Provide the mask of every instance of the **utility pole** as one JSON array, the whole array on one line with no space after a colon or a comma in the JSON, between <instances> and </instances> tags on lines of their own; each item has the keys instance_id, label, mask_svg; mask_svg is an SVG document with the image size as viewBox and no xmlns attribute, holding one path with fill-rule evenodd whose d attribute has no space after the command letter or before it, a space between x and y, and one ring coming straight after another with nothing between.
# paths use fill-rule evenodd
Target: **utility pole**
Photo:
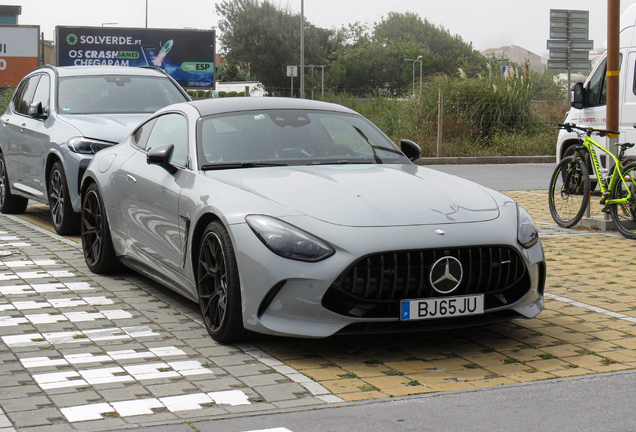
<instances>
[{"instance_id":1,"label":"utility pole","mask_svg":"<svg viewBox=\"0 0 636 432\"><path fill-rule=\"evenodd\" d=\"M304 59L304 0L301 0L301 24L300 33L301 37L300 48L300 98L303 99L305 98L304 83L304 74L305 70Z\"/></svg>"}]
</instances>

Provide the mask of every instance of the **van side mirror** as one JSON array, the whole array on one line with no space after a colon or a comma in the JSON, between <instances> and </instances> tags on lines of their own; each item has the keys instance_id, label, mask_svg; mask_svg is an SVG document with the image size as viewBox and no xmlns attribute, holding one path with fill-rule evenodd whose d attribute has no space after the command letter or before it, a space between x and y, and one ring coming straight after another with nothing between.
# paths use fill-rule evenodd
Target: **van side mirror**
<instances>
[{"instance_id":1,"label":"van side mirror","mask_svg":"<svg viewBox=\"0 0 636 432\"><path fill-rule=\"evenodd\" d=\"M421 149L419 145L412 141L407 139L402 139L400 143L401 145L401 149L404 154L407 158L413 162L421 156Z\"/></svg>"},{"instance_id":2,"label":"van side mirror","mask_svg":"<svg viewBox=\"0 0 636 432\"><path fill-rule=\"evenodd\" d=\"M572 91L571 100L571 107L578 109L582 109L586 107L585 100L586 102L586 89L581 82L575 84Z\"/></svg>"}]
</instances>

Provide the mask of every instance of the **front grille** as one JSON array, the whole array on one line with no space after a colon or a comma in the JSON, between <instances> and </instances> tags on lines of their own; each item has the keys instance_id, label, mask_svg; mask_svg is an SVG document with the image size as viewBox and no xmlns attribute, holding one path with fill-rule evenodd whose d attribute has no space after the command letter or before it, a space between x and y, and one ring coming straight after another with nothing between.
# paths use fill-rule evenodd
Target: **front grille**
<instances>
[{"instance_id":1,"label":"front grille","mask_svg":"<svg viewBox=\"0 0 636 432\"><path fill-rule=\"evenodd\" d=\"M517 300L529 289L529 280L523 260L515 249L507 246L487 246L481 247L387 252L363 257L349 267L330 287L323 298L323 306L332 311L349 316L366 317L398 317L399 300L486 293L486 307L494 307ZM463 276L458 287L449 293L443 294L433 289L429 276L434 263L440 259L448 256L456 258L462 264ZM503 302L493 302L492 297L499 294L505 297Z\"/></svg>"}]
</instances>

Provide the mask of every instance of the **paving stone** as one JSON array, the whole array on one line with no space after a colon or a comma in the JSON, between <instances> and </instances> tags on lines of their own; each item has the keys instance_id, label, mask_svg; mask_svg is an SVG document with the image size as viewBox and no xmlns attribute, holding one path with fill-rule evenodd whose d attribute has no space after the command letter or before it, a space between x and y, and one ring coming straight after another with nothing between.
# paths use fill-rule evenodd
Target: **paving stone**
<instances>
[{"instance_id":1,"label":"paving stone","mask_svg":"<svg viewBox=\"0 0 636 432\"><path fill-rule=\"evenodd\" d=\"M31 426L37 426L50 425L63 419L63 418L58 409L52 408L43 408L43 409L24 411L7 412L6 415L18 429Z\"/></svg>"}]
</instances>

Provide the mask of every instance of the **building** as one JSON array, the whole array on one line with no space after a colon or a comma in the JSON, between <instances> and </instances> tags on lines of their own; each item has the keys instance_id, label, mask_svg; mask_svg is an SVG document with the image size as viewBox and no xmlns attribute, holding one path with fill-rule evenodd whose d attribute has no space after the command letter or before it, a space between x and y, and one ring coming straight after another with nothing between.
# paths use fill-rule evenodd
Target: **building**
<instances>
[{"instance_id":1,"label":"building","mask_svg":"<svg viewBox=\"0 0 636 432\"><path fill-rule=\"evenodd\" d=\"M21 14L21 6L4 5L0 5L0 25L19 25L18 18Z\"/></svg>"},{"instance_id":2,"label":"building","mask_svg":"<svg viewBox=\"0 0 636 432\"><path fill-rule=\"evenodd\" d=\"M547 61L546 59L523 48L515 45L511 45L509 46L505 46L498 48L492 48L482 51L483 55L489 58L496 59L505 59L510 61L519 65L523 65L526 60L528 61L531 71L541 74L545 72Z\"/></svg>"}]
</instances>

